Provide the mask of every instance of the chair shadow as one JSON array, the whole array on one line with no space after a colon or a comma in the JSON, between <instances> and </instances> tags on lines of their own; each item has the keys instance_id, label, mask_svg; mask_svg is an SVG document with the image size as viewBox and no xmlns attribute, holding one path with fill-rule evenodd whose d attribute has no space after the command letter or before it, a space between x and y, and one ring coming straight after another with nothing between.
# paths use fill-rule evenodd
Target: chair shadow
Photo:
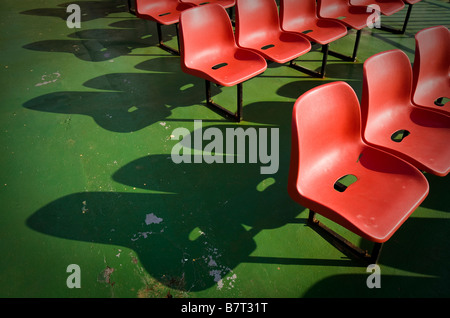
<instances>
[{"instance_id":1,"label":"chair shadow","mask_svg":"<svg viewBox=\"0 0 450 318\"><path fill-rule=\"evenodd\" d=\"M322 279L307 291L302 297L309 298L337 298L340 302L344 298L349 299L353 302L355 298L361 299L366 298L374 299L379 298L438 298L447 297L449 292L448 287L444 286L444 289L435 288L442 284L442 279L434 277L417 277L397 275L389 275L383 274L383 268L381 268L380 281L380 288L368 288L367 281L371 272L364 274L345 274L337 275Z\"/></svg>"},{"instance_id":2,"label":"chair shadow","mask_svg":"<svg viewBox=\"0 0 450 318\"><path fill-rule=\"evenodd\" d=\"M276 91L279 96L296 99L308 91L321 85L336 81L344 81L351 85L358 96L361 96L362 88L362 63L338 62L330 61L327 66L325 78L321 79L313 78L309 78L305 80L292 81L287 84L282 86Z\"/></svg>"},{"instance_id":3,"label":"chair shadow","mask_svg":"<svg viewBox=\"0 0 450 318\"><path fill-rule=\"evenodd\" d=\"M448 243L450 240L450 235L448 229L450 225L450 219L439 218L435 217L417 216L413 214L397 231L385 245L384 245L380 261L382 265L384 265L414 273L419 273L425 275L431 275L441 278L442 285L450 286L450 282L448 274L448 269L450 265L450 246Z\"/></svg>"},{"instance_id":4,"label":"chair shadow","mask_svg":"<svg viewBox=\"0 0 450 318\"><path fill-rule=\"evenodd\" d=\"M256 102L248 104L244 104L243 111L244 120L253 123L257 123L277 127L281 130L280 135L281 142L286 141L286 139L289 143L284 147L280 147L280 149L290 149L290 138L291 125L294 102L276 101L265 101L261 102Z\"/></svg>"},{"instance_id":5,"label":"chair shadow","mask_svg":"<svg viewBox=\"0 0 450 318\"><path fill-rule=\"evenodd\" d=\"M203 290L216 284L254 251L256 247L253 237L264 229L280 227L294 219L299 212L298 207L288 200L283 181L278 181L262 190L257 188L257 183L264 179L256 165L246 164L174 164L169 155L153 155L140 158L119 169L112 177L114 181L140 189L141 193L119 192L86 192L74 193L60 198L41 208L26 220L27 226L36 231L61 238L93 243L119 245L135 250L142 265L150 275L163 284L167 284L167 277L177 278L184 283L169 287L189 291ZM243 205L242 199L253 203Z\"/></svg>"},{"instance_id":6,"label":"chair shadow","mask_svg":"<svg viewBox=\"0 0 450 318\"><path fill-rule=\"evenodd\" d=\"M450 290L450 279L448 273L448 269L450 265L450 245L448 244L450 237L448 230L450 223L449 219L418 217L412 215L384 246L379 263L381 288L373 289L367 287L366 281L371 272L364 275L337 275L323 279L307 291L304 297L418 297L448 297ZM396 269L401 270L399 273Z\"/></svg>"},{"instance_id":7,"label":"chair shadow","mask_svg":"<svg viewBox=\"0 0 450 318\"><path fill-rule=\"evenodd\" d=\"M51 93L39 96L24 103L23 107L31 110L62 114L79 114L89 116L102 128L114 132L126 133L140 130L162 120L187 120L202 119L201 115L195 118L187 119L169 119L175 109L181 107L188 107L194 105L203 105L208 113L213 111L205 108L204 81L198 78L180 71L177 57L162 57L148 60L137 65L136 69L149 70L163 63L166 71L171 69L174 73L115 73L103 75L92 79L82 85L88 88L102 90L98 92L94 91L64 91ZM290 130L293 102L259 102L247 104L244 103L244 119L249 122L280 126ZM222 89L214 86L213 95L220 93ZM220 117L216 122L228 123L229 121ZM290 133L284 137L290 139ZM205 123L212 119L204 119ZM228 107L232 110L235 105Z\"/></svg>"},{"instance_id":8,"label":"chair shadow","mask_svg":"<svg viewBox=\"0 0 450 318\"><path fill-rule=\"evenodd\" d=\"M40 96L25 102L23 106L31 110L63 114L80 114L92 117L97 124L106 130L123 133L137 131L166 118L171 115L173 109L202 103L202 90L197 88L201 83L197 83L195 79L183 73L115 73L103 75L92 79L84 83L84 87L102 90L97 92L93 91L69 91L55 92Z\"/></svg>"},{"instance_id":9,"label":"chair shadow","mask_svg":"<svg viewBox=\"0 0 450 318\"><path fill-rule=\"evenodd\" d=\"M48 52L59 52L72 54L83 61L98 62L108 61L121 56L131 55L133 50L140 48L145 48L154 46L158 44L155 24L145 20L139 19L131 19L112 23L110 26L115 27L108 29L87 29L74 32L67 36L73 39L63 40L46 40L30 43L23 46L23 48L30 50ZM165 37L173 36L169 32L165 32Z\"/></svg>"},{"instance_id":10,"label":"chair shadow","mask_svg":"<svg viewBox=\"0 0 450 318\"><path fill-rule=\"evenodd\" d=\"M66 12L67 7L71 4L75 4L79 6L81 11L80 22L85 22L97 19L104 18L113 13L128 12L128 8L126 2L121 0L110 0L106 1L73 1L65 3L58 4L58 8L40 8L23 11L22 10L21 14L28 15L59 18L65 21L71 13Z\"/></svg>"},{"instance_id":11,"label":"chair shadow","mask_svg":"<svg viewBox=\"0 0 450 318\"><path fill-rule=\"evenodd\" d=\"M170 288L185 291L199 291L217 285L241 263L255 263L323 266L363 266L360 262L344 259L299 259L265 256L250 256L257 246L254 237L263 230L278 228L290 223L301 223L297 217L303 209L289 198L286 188L289 165L289 153L280 152L278 172L272 175L260 175L260 163L186 163L174 164L170 154L151 155L139 158L125 165L112 175L113 182L135 188L137 193L127 192L78 192L59 198L38 210L26 220L27 226L41 233L65 239L126 247L135 251L144 269L154 278ZM384 248L380 264L417 273L444 276L449 262L448 237L448 220L425 218L409 218ZM290 142L290 127L280 127L280 149L286 149ZM227 128L237 128L234 124L214 125L224 135ZM242 128L276 128L276 125L248 125ZM167 145L173 147L179 140L169 140ZM185 137L194 140L195 130ZM251 105L257 111L262 106L256 103ZM203 140L200 149L210 141ZM242 204L243 200L252 204ZM317 240L325 239L317 235Z\"/></svg>"},{"instance_id":12,"label":"chair shadow","mask_svg":"<svg viewBox=\"0 0 450 318\"><path fill-rule=\"evenodd\" d=\"M429 183L430 188L429 193L427 197L423 202L421 206L431 209L450 213L450 197L448 194L450 191L450 179L447 177L442 177L434 175L429 173L424 174L427 179Z\"/></svg>"}]
</instances>

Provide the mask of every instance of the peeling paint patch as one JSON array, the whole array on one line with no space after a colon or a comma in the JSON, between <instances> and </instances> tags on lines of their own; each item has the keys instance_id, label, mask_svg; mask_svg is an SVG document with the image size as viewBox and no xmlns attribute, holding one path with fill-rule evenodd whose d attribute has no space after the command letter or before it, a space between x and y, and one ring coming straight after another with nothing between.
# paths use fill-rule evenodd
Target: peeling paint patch
<instances>
[{"instance_id":1,"label":"peeling paint patch","mask_svg":"<svg viewBox=\"0 0 450 318\"><path fill-rule=\"evenodd\" d=\"M219 290L225 287L226 287L229 289L234 288L234 283L237 277L237 275L233 273L233 275L229 277L226 278L226 282L222 277L222 271L220 270L212 270L209 275L214 277L214 280L217 284L217 289L219 289Z\"/></svg>"},{"instance_id":2,"label":"peeling paint patch","mask_svg":"<svg viewBox=\"0 0 450 318\"><path fill-rule=\"evenodd\" d=\"M224 278L224 273L225 275L229 272L232 272L230 268L227 268L223 266L220 266L219 269L215 269L210 271L209 273L214 279L214 280L217 284L217 289L221 290L225 287L228 289L234 288L234 283L237 277L238 276L234 273L230 276L225 279Z\"/></svg>"},{"instance_id":3,"label":"peeling paint patch","mask_svg":"<svg viewBox=\"0 0 450 318\"><path fill-rule=\"evenodd\" d=\"M206 253L199 258L208 266L209 270L208 274L212 277L214 281L217 285L217 289L221 290L221 289L225 288L229 289L234 288L234 284L237 277L235 273L228 267L221 264L220 259L222 255L220 254L218 249L213 246L209 243L205 241L204 243L206 246ZM196 228L192 231L200 232L204 239L207 238L206 234L199 229L200 228ZM231 273L233 274L230 277L225 277ZM187 259L183 260L186 261Z\"/></svg>"},{"instance_id":4,"label":"peeling paint patch","mask_svg":"<svg viewBox=\"0 0 450 318\"><path fill-rule=\"evenodd\" d=\"M83 201L82 204L83 204L82 208L82 212L83 214L87 212L88 210L86 204L87 204L86 201Z\"/></svg>"},{"instance_id":5,"label":"peeling paint patch","mask_svg":"<svg viewBox=\"0 0 450 318\"><path fill-rule=\"evenodd\" d=\"M158 217L153 213L151 213L146 215L145 223L148 225L153 223L158 224L162 222L163 220L163 219Z\"/></svg>"},{"instance_id":6,"label":"peeling paint patch","mask_svg":"<svg viewBox=\"0 0 450 318\"><path fill-rule=\"evenodd\" d=\"M212 267L213 266L217 266L217 265L216 261L211 257L213 256L209 256L210 259L208 263L208 266Z\"/></svg>"},{"instance_id":7,"label":"peeling paint patch","mask_svg":"<svg viewBox=\"0 0 450 318\"><path fill-rule=\"evenodd\" d=\"M56 82L61 76L62 75L58 72L55 72L51 74L44 74L41 78L42 82L38 83L35 85L36 87L40 86L45 85Z\"/></svg>"},{"instance_id":8,"label":"peeling paint patch","mask_svg":"<svg viewBox=\"0 0 450 318\"><path fill-rule=\"evenodd\" d=\"M234 287L234 283L237 277L235 273L230 277L227 277L225 281L224 277L229 273L233 273L232 272L231 268L218 264L216 260L213 257L214 254L209 256L204 260L211 269L209 275L213 277L214 280L217 284L217 289L222 290L225 286L228 290ZM214 252L217 252L217 249L214 249Z\"/></svg>"},{"instance_id":9,"label":"peeling paint patch","mask_svg":"<svg viewBox=\"0 0 450 318\"><path fill-rule=\"evenodd\" d=\"M160 122L159 124L164 127L166 128L164 129L168 129L170 127L166 125L166 122Z\"/></svg>"},{"instance_id":10,"label":"peeling paint patch","mask_svg":"<svg viewBox=\"0 0 450 318\"><path fill-rule=\"evenodd\" d=\"M164 219L157 217L154 213L150 213L146 215L145 222L146 225L155 224L159 224L164 221L162 220ZM139 238L143 238L145 239L150 235L154 233L153 231L141 231L143 232L138 232L132 236L131 241L135 241L139 239ZM166 228L162 228L159 232L161 233L165 231L163 230Z\"/></svg>"},{"instance_id":11,"label":"peeling paint patch","mask_svg":"<svg viewBox=\"0 0 450 318\"><path fill-rule=\"evenodd\" d=\"M139 232L135 234L134 234L132 239L131 237L131 241L135 241L142 237L145 238L149 237L147 236L152 234L152 232Z\"/></svg>"},{"instance_id":12,"label":"peeling paint patch","mask_svg":"<svg viewBox=\"0 0 450 318\"><path fill-rule=\"evenodd\" d=\"M98 282L102 283L106 283L111 285L112 286L116 283L112 282L111 281L111 275L115 270L115 269L108 266L98 275L97 280Z\"/></svg>"},{"instance_id":13,"label":"peeling paint patch","mask_svg":"<svg viewBox=\"0 0 450 318\"><path fill-rule=\"evenodd\" d=\"M221 271L219 270L213 270L209 272L210 276L214 277L214 281L217 283L217 287L218 289L222 289L223 287L223 281L221 275Z\"/></svg>"}]
</instances>

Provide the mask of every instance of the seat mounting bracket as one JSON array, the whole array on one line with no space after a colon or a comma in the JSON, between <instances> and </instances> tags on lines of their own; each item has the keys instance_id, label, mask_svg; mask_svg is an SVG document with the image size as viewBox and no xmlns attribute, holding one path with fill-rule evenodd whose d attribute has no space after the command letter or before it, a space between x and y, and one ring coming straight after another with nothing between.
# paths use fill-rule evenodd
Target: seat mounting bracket
<instances>
[{"instance_id":1,"label":"seat mounting bracket","mask_svg":"<svg viewBox=\"0 0 450 318\"><path fill-rule=\"evenodd\" d=\"M409 19L411 14L413 4L408 4L408 8L407 11L403 25L401 29L396 29L390 26L389 26L382 24L381 23L380 29L394 34L405 34Z\"/></svg>"},{"instance_id":2,"label":"seat mounting bracket","mask_svg":"<svg viewBox=\"0 0 450 318\"><path fill-rule=\"evenodd\" d=\"M234 113L213 101L211 95L211 83L209 80L205 80L206 92L206 106L220 115L225 118L234 120L238 122L242 121L242 117L243 97L242 99L243 92L242 83L237 83L237 111Z\"/></svg>"},{"instance_id":3,"label":"seat mounting bracket","mask_svg":"<svg viewBox=\"0 0 450 318\"><path fill-rule=\"evenodd\" d=\"M334 231L332 230L315 218L316 213L310 210L308 218L308 224L320 234L326 238L333 245L342 252L347 255L350 253L353 257L367 264L377 264L379 259L383 243L375 243L371 253L358 247Z\"/></svg>"},{"instance_id":4,"label":"seat mounting bracket","mask_svg":"<svg viewBox=\"0 0 450 318\"><path fill-rule=\"evenodd\" d=\"M178 49L173 48L165 44L163 40L162 33L162 24L161 24L157 22L157 28L158 40L159 44L158 44L160 48L174 55L180 55L179 49L180 45L179 42L179 38L178 23L175 24L177 40Z\"/></svg>"}]
</instances>

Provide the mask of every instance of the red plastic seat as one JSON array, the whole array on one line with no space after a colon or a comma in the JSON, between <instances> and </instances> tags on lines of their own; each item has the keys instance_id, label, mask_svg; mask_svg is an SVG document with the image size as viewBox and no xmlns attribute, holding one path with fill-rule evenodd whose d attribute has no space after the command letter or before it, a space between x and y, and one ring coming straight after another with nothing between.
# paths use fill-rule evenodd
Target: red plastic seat
<instances>
[{"instance_id":1,"label":"red plastic seat","mask_svg":"<svg viewBox=\"0 0 450 318\"><path fill-rule=\"evenodd\" d=\"M173 54L179 54L179 48L178 50L165 45L162 38L161 25L169 25L178 24L181 12L196 5L189 3L182 3L178 0L135 0L135 11L138 18L155 21L157 25L158 38L160 47ZM178 28L176 28L177 32L177 38L178 36Z\"/></svg>"},{"instance_id":2,"label":"red plastic seat","mask_svg":"<svg viewBox=\"0 0 450 318\"><path fill-rule=\"evenodd\" d=\"M213 4L215 3L220 5L226 9L229 10L229 15L231 20L233 16L233 9L235 5L236 1L237 0L179 0L182 2L194 4L198 6L199 5ZM232 19L232 23L234 23L233 21Z\"/></svg>"},{"instance_id":3,"label":"red plastic seat","mask_svg":"<svg viewBox=\"0 0 450 318\"><path fill-rule=\"evenodd\" d=\"M325 70L329 48L329 43L341 38L347 34L347 27L338 21L327 19L322 19L317 16L316 0L280 0L280 18L281 28L285 31L300 33L304 35L308 39L313 42L318 43L322 46L323 57L321 70L317 75L321 77L325 77Z\"/></svg>"},{"instance_id":4,"label":"red plastic seat","mask_svg":"<svg viewBox=\"0 0 450 318\"><path fill-rule=\"evenodd\" d=\"M217 3L225 8L230 8L234 6L236 1L234 0L180 0L181 2L190 3L197 5L201 5Z\"/></svg>"},{"instance_id":5,"label":"red plastic seat","mask_svg":"<svg viewBox=\"0 0 450 318\"><path fill-rule=\"evenodd\" d=\"M280 20L282 29L286 31L301 33L311 41L321 44L326 44L341 38L347 34L347 27L338 21L329 19L322 19L317 16L317 6L315 0L280 0Z\"/></svg>"},{"instance_id":6,"label":"red plastic seat","mask_svg":"<svg viewBox=\"0 0 450 318\"><path fill-rule=\"evenodd\" d=\"M301 35L295 33L283 31L280 26L277 4L274 0L236 0L236 28L235 30L237 43L240 47L252 49L260 54L268 60L278 63L283 64L296 58L306 53L311 49L311 45L308 39Z\"/></svg>"},{"instance_id":7,"label":"red plastic seat","mask_svg":"<svg viewBox=\"0 0 450 318\"><path fill-rule=\"evenodd\" d=\"M440 113L413 105L411 96L412 84L412 68L408 57L403 51L396 49L376 54L365 61L363 68L363 88L361 105L364 134L364 139L370 144L390 152L408 161L421 170L440 176L446 176L450 169L450 117Z\"/></svg>"},{"instance_id":8,"label":"red plastic seat","mask_svg":"<svg viewBox=\"0 0 450 318\"><path fill-rule=\"evenodd\" d=\"M345 25L356 30L360 30L368 26L367 25L368 19L372 13L367 11L367 6L362 6L352 5L349 0L318 0L318 13L319 17L338 20Z\"/></svg>"},{"instance_id":9,"label":"red plastic seat","mask_svg":"<svg viewBox=\"0 0 450 318\"><path fill-rule=\"evenodd\" d=\"M421 106L428 107L437 111L450 115L450 101L447 101L450 97L450 31L444 26L434 26L419 31L415 36L415 56L413 66L413 101L416 105ZM445 104L443 98L447 98Z\"/></svg>"},{"instance_id":10,"label":"red plastic seat","mask_svg":"<svg viewBox=\"0 0 450 318\"><path fill-rule=\"evenodd\" d=\"M136 0L136 11L137 17L144 19L149 19L157 22L164 25L169 25L174 24L179 22L180 13L186 9L194 6L194 4L188 3L182 3L178 0Z\"/></svg>"},{"instance_id":11,"label":"red plastic seat","mask_svg":"<svg viewBox=\"0 0 450 318\"><path fill-rule=\"evenodd\" d=\"M389 16L397 12L402 10L405 6L405 4L403 0L350 0L351 5L359 5L364 6L375 5L379 6L380 10L380 13L384 15Z\"/></svg>"},{"instance_id":12,"label":"red plastic seat","mask_svg":"<svg viewBox=\"0 0 450 318\"><path fill-rule=\"evenodd\" d=\"M318 213L364 238L380 244L386 242L407 219L426 197L429 190L427 181L421 172L408 163L388 153L370 146L361 139L361 117L358 99L354 91L347 83L339 81L318 86L299 97L294 105L292 123L291 157L288 184L288 192L292 199L313 213ZM341 178L349 175L354 176L353 183L346 186L340 183ZM310 221L321 224L310 215Z\"/></svg>"},{"instance_id":13,"label":"red plastic seat","mask_svg":"<svg viewBox=\"0 0 450 318\"><path fill-rule=\"evenodd\" d=\"M216 3L203 6L198 6L185 11L181 15L180 24L181 68L186 73L205 79L207 87L207 105L227 116L241 121L242 101L242 82L264 72L267 67L266 60L258 54L250 50L241 48L236 44L231 22L225 8ZM234 114L212 102L209 87L211 82L224 86L231 86L238 85L238 110Z\"/></svg>"},{"instance_id":14,"label":"red plastic seat","mask_svg":"<svg viewBox=\"0 0 450 318\"><path fill-rule=\"evenodd\" d=\"M357 30L355 42L352 55L349 57L334 53L333 55L345 60L356 61L357 53L362 29L368 26L369 18L372 14L371 10L367 11L367 6L357 6L351 5L349 0L317 0L318 8L318 17L323 18L337 20L348 27Z\"/></svg>"},{"instance_id":15,"label":"red plastic seat","mask_svg":"<svg viewBox=\"0 0 450 318\"><path fill-rule=\"evenodd\" d=\"M387 31L391 32L395 34L404 34L406 31L407 26L409 21L412 10L413 5L422 0L401 0L405 3L403 4L408 4L408 8L405 17L402 28L401 29L397 29L387 26L383 25L382 23L381 28L381 29Z\"/></svg>"},{"instance_id":16,"label":"red plastic seat","mask_svg":"<svg viewBox=\"0 0 450 318\"><path fill-rule=\"evenodd\" d=\"M402 28L400 31L401 34L404 34L406 30L409 20L414 3L415 4L421 1L422 0L403 0L405 4L408 4L408 8L407 13L405 17L404 23Z\"/></svg>"}]
</instances>

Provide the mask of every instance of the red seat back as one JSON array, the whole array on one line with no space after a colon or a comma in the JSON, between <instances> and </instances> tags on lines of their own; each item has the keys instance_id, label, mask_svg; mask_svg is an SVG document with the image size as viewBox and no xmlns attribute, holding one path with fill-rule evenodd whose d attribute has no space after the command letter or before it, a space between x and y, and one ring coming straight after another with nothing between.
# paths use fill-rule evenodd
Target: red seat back
<instances>
[{"instance_id":1,"label":"red seat back","mask_svg":"<svg viewBox=\"0 0 450 318\"><path fill-rule=\"evenodd\" d=\"M280 0L280 18L281 24L285 30L298 30L302 28L302 26L307 26L310 22L317 19L316 2L315 0Z\"/></svg>"},{"instance_id":2,"label":"red seat back","mask_svg":"<svg viewBox=\"0 0 450 318\"><path fill-rule=\"evenodd\" d=\"M336 11L337 12L342 12L343 8L348 7L349 5L349 0L317 0L318 8L318 15L321 16L321 15L326 16L334 16Z\"/></svg>"},{"instance_id":3,"label":"red seat back","mask_svg":"<svg viewBox=\"0 0 450 318\"><path fill-rule=\"evenodd\" d=\"M414 102L419 105L426 105L430 103L428 99L428 94L433 92L437 86L446 86L444 90L449 94L446 96L436 96L433 98L450 97L450 31L444 26L436 26L420 30L415 37L415 56L413 70L413 78ZM444 93L442 89L440 93Z\"/></svg>"},{"instance_id":4,"label":"red seat back","mask_svg":"<svg viewBox=\"0 0 450 318\"><path fill-rule=\"evenodd\" d=\"M225 7L226 8L231 7L235 5L235 0L181 0L181 2L191 3L197 5L203 5L217 3Z\"/></svg>"},{"instance_id":5,"label":"red seat back","mask_svg":"<svg viewBox=\"0 0 450 318\"><path fill-rule=\"evenodd\" d=\"M301 192L321 185L313 184L320 181L319 174L324 171L339 166L340 160L347 160L346 156L341 155L348 145L362 144L360 122L361 124L359 101L353 89L346 82L335 82L319 86L309 91L298 98L294 106L292 121L292 136L291 159L289 178L289 186L292 196L296 196L295 189L303 185L304 189L297 189ZM354 154L356 159L358 154Z\"/></svg>"},{"instance_id":6,"label":"red seat back","mask_svg":"<svg viewBox=\"0 0 450 318\"><path fill-rule=\"evenodd\" d=\"M281 30L279 22L279 18L277 5L274 0L236 0L236 37L237 41L241 46L248 47L253 47L252 43L259 42L273 32L280 32Z\"/></svg>"},{"instance_id":7,"label":"red seat back","mask_svg":"<svg viewBox=\"0 0 450 318\"><path fill-rule=\"evenodd\" d=\"M180 20L180 48L181 61L190 67L199 63L208 63L208 59L213 59L229 50L237 47L235 40L231 22L225 9L221 6L217 4L212 4L208 5L195 7L182 12Z\"/></svg>"},{"instance_id":8,"label":"red seat back","mask_svg":"<svg viewBox=\"0 0 450 318\"><path fill-rule=\"evenodd\" d=\"M151 13L156 16L163 15L167 15L174 14L173 10L176 8L180 9L186 7L186 5L179 2L179 0L136 0L135 6L136 6L137 13Z\"/></svg>"},{"instance_id":9,"label":"red seat back","mask_svg":"<svg viewBox=\"0 0 450 318\"><path fill-rule=\"evenodd\" d=\"M445 26L437 26L433 27L427 28L418 32L415 37L416 43L416 48L414 66L419 68L420 70L421 77L431 77L442 76L449 77L450 63L450 32Z\"/></svg>"},{"instance_id":10,"label":"red seat back","mask_svg":"<svg viewBox=\"0 0 450 318\"><path fill-rule=\"evenodd\" d=\"M365 61L363 68L363 74L364 76L361 106L362 117L364 125L369 117L372 122L376 122L376 118L381 115L391 117L397 112L402 112L406 113L410 112L411 104L412 78L412 70L410 61L407 55L402 51L398 49L377 53Z\"/></svg>"}]
</instances>

